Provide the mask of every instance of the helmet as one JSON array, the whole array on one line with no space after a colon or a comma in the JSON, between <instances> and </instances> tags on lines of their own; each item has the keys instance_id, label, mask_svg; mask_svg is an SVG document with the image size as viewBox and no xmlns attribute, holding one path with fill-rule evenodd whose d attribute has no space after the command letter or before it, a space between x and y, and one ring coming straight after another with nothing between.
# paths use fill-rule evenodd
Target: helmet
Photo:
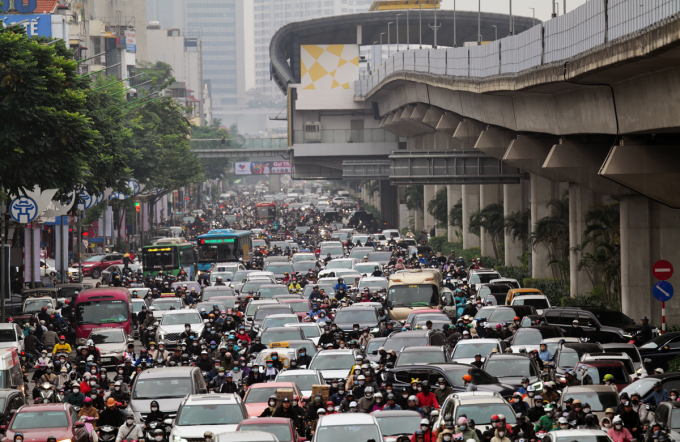
<instances>
[{"instance_id":1,"label":"helmet","mask_svg":"<svg viewBox=\"0 0 680 442\"><path fill-rule=\"evenodd\" d=\"M561 424L568 424L568 422L566 418L567 417L561 417L560 419L559 417L558 423Z\"/></svg>"},{"instance_id":2,"label":"helmet","mask_svg":"<svg viewBox=\"0 0 680 442\"><path fill-rule=\"evenodd\" d=\"M463 380L468 381L466 382L471 382L472 380L472 379L471 375L467 374L463 376Z\"/></svg>"},{"instance_id":3,"label":"helmet","mask_svg":"<svg viewBox=\"0 0 680 442\"><path fill-rule=\"evenodd\" d=\"M459 426L465 424L467 424L468 421L466 417L460 417L457 422L457 423Z\"/></svg>"},{"instance_id":4,"label":"helmet","mask_svg":"<svg viewBox=\"0 0 680 442\"><path fill-rule=\"evenodd\" d=\"M611 374L606 374L603 379L606 383L606 381L610 381L613 382L614 380L614 376Z\"/></svg>"}]
</instances>

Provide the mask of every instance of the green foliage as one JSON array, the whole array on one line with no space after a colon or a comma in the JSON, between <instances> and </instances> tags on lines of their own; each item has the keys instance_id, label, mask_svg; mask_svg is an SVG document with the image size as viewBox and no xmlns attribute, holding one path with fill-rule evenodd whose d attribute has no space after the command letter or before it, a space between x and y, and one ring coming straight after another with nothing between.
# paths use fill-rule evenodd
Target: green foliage
<instances>
[{"instance_id":1,"label":"green foliage","mask_svg":"<svg viewBox=\"0 0 680 442\"><path fill-rule=\"evenodd\" d=\"M591 295L580 295L575 297L565 296L560 299L561 306L569 306L592 307L596 307L614 309L618 310L618 307L607 303L601 296Z\"/></svg>"},{"instance_id":2,"label":"green foliage","mask_svg":"<svg viewBox=\"0 0 680 442\"><path fill-rule=\"evenodd\" d=\"M506 266L502 265L495 268L502 276L508 278L515 279L521 283L526 279L529 279L531 276L529 272L527 267L521 266L522 267L514 266Z\"/></svg>"},{"instance_id":3,"label":"green foliage","mask_svg":"<svg viewBox=\"0 0 680 442\"><path fill-rule=\"evenodd\" d=\"M521 241L522 245L522 250L528 250L529 232L530 212L527 208L527 210L512 212L507 216L505 218L505 227L507 231L511 236L514 242Z\"/></svg>"},{"instance_id":4,"label":"green foliage","mask_svg":"<svg viewBox=\"0 0 680 442\"><path fill-rule=\"evenodd\" d=\"M558 280L546 278L525 278L522 282L522 286L525 288L535 288L541 291L545 295L547 296L551 304L557 306L562 305L562 298L569 297L570 295L569 286Z\"/></svg>"},{"instance_id":5,"label":"green foliage","mask_svg":"<svg viewBox=\"0 0 680 442\"><path fill-rule=\"evenodd\" d=\"M424 207L424 187L421 185L413 185L406 188L405 192L406 204L408 210L422 211Z\"/></svg>"},{"instance_id":6,"label":"green foliage","mask_svg":"<svg viewBox=\"0 0 680 442\"><path fill-rule=\"evenodd\" d=\"M448 223L448 213L447 207L448 203L447 198L447 190L448 189L444 188L436 192L435 196L428 204L427 210L429 214L433 216L436 222L436 226L442 228L446 228Z\"/></svg>"},{"instance_id":7,"label":"green foliage","mask_svg":"<svg viewBox=\"0 0 680 442\"><path fill-rule=\"evenodd\" d=\"M156 86L164 85L169 81L174 80L173 75L173 68L168 64L158 61L155 64L147 61L137 61L137 74L143 74L135 78L137 84L144 83L148 81L152 81L151 85Z\"/></svg>"},{"instance_id":8,"label":"green foliage","mask_svg":"<svg viewBox=\"0 0 680 442\"><path fill-rule=\"evenodd\" d=\"M451 209L449 213L449 225L455 227L462 229L463 225L462 199L460 199Z\"/></svg>"},{"instance_id":9,"label":"green foliage","mask_svg":"<svg viewBox=\"0 0 680 442\"><path fill-rule=\"evenodd\" d=\"M554 278L566 282L569 278L569 206L568 195L566 194L560 199L556 199L549 201L547 205L551 210L551 214L538 220L534 226L534 230L531 235L532 241L534 246L542 246L546 248L548 252L550 264L556 264L551 267L553 272Z\"/></svg>"},{"instance_id":10,"label":"green foliage","mask_svg":"<svg viewBox=\"0 0 680 442\"><path fill-rule=\"evenodd\" d=\"M674 373L679 372L680 370L680 356L678 356L669 361L668 370L665 372Z\"/></svg>"},{"instance_id":11,"label":"green foliage","mask_svg":"<svg viewBox=\"0 0 680 442\"><path fill-rule=\"evenodd\" d=\"M218 139L231 140L231 133L225 129L220 128L221 124L221 119L213 119L212 125L206 126L192 126L191 131L191 135L192 139ZM206 179L215 179L222 178L227 172L231 165L230 159L225 158L203 158L201 162ZM235 146L229 145L230 148Z\"/></svg>"},{"instance_id":12,"label":"green foliage","mask_svg":"<svg viewBox=\"0 0 680 442\"><path fill-rule=\"evenodd\" d=\"M495 257L498 259L500 255L499 250L499 245L504 235L505 220L503 215L504 211L503 204L499 203L493 203L470 215L469 232L481 236L481 228L485 228L485 233L489 235L491 239Z\"/></svg>"}]
</instances>

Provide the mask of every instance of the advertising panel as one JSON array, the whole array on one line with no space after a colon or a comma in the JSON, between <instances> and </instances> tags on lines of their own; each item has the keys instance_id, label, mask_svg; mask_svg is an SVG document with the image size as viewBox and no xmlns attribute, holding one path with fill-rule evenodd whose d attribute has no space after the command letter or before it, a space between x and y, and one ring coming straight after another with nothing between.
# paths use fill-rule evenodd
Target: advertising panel
<instances>
[{"instance_id":1,"label":"advertising panel","mask_svg":"<svg viewBox=\"0 0 680 442\"><path fill-rule=\"evenodd\" d=\"M289 161L275 161L273 162L236 162L234 165L236 175L261 175L284 174L291 174L291 166Z\"/></svg>"}]
</instances>

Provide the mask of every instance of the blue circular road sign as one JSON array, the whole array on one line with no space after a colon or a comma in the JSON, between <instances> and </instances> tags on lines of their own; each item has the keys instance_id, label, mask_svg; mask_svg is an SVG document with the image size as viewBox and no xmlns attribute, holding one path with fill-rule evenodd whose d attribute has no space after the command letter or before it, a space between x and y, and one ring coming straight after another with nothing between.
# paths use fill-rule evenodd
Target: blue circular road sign
<instances>
[{"instance_id":1,"label":"blue circular road sign","mask_svg":"<svg viewBox=\"0 0 680 442\"><path fill-rule=\"evenodd\" d=\"M13 200L10 206L10 212L11 216L17 223L26 224L32 222L38 215L38 205L34 199L26 196L22 196Z\"/></svg>"},{"instance_id":2,"label":"blue circular road sign","mask_svg":"<svg viewBox=\"0 0 680 442\"><path fill-rule=\"evenodd\" d=\"M669 282L665 281L660 281L656 283L653 289L653 296L658 300L664 302L669 301L672 297L674 293L674 288Z\"/></svg>"}]
</instances>

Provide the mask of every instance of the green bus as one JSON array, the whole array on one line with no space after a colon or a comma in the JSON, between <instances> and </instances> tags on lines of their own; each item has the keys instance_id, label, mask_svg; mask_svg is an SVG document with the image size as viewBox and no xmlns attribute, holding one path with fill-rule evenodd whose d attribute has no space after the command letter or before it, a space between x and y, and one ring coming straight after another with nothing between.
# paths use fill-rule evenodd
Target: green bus
<instances>
[{"instance_id":1,"label":"green bus","mask_svg":"<svg viewBox=\"0 0 680 442\"><path fill-rule=\"evenodd\" d=\"M188 276L190 281L195 279L197 273L195 256L193 245L178 238L164 238L157 241L155 244L143 247L142 252L142 265L144 276L149 273L154 277L162 270L165 275L171 274L177 276L182 268Z\"/></svg>"}]
</instances>

